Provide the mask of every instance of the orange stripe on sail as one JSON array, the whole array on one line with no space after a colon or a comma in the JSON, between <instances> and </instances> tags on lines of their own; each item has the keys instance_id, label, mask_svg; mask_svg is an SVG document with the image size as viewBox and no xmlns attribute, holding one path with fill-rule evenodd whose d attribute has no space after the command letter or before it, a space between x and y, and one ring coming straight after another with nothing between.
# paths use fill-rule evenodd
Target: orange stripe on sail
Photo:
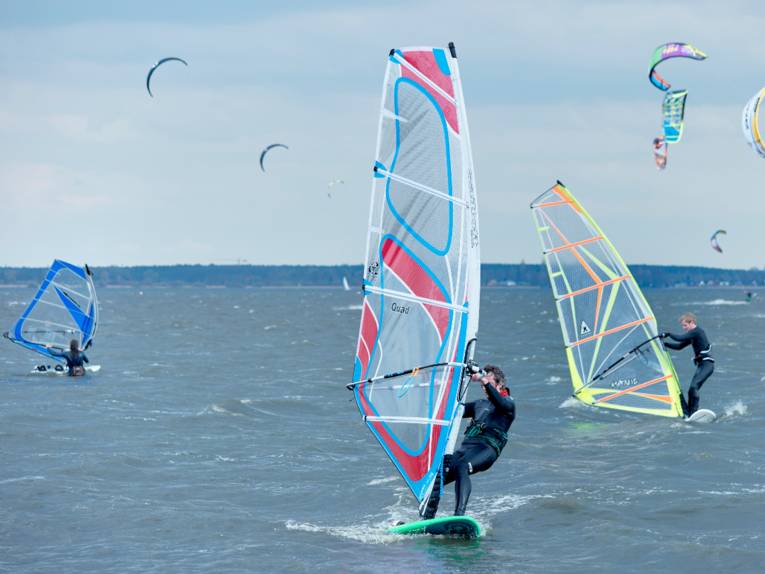
<instances>
[{"instance_id":1,"label":"orange stripe on sail","mask_svg":"<svg viewBox=\"0 0 765 574\"><path fill-rule=\"evenodd\" d=\"M553 201L540 204L533 206L536 208L540 208L556 206L567 204L571 203L570 202L565 200L561 200L559 201Z\"/></svg>"},{"instance_id":2,"label":"orange stripe on sail","mask_svg":"<svg viewBox=\"0 0 765 574\"><path fill-rule=\"evenodd\" d=\"M595 316L594 320L593 327L594 332L597 332L598 327L598 323L601 305L602 299L603 290L602 286L598 288L596 303L595 312Z\"/></svg>"},{"instance_id":3,"label":"orange stripe on sail","mask_svg":"<svg viewBox=\"0 0 765 574\"><path fill-rule=\"evenodd\" d=\"M606 281L600 282L588 287L583 288L561 296L559 299L564 299L576 296L580 294L588 292L603 286L609 285L624 280L629 279L629 275L625 275Z\"/></svg>"},{"instance_id":4,"label":"orange stripe on sail","mask_svg":"<svg viewBox=\"0 0 765 574\"><path fill-rule=\"evenodd\" d=\"M643 393L637 393L634 394L641 397L648 398L654 400L665 402L672 405L672 398L668 396L664 395L658 395Z\"/></svg>"},{"instance_id":5,"label":"orange stripe on sail","mask_svg":"<svg viewBox=\"0 0 765 574\"><path fill-rule=\"evenodd\" d=\"M622 325L613 328L608 330L577 341L571 344L571 347L577 346L584 343L622 330L627 328L645 323L649 321L653 320L653 317L647 317Z\"/></svg>"},{"instance_id":6,"label":"orange stripe on sail","mask_svg":"<svg viewBox=\"0 0 765 574\"><path fill-rule=\"evenodd\" d=\"M605 402L618 397L635 391L661 382L671 378L672 375L665 375L665 376L657 378L624 390L617 392L595 401L596 403Z\"/></svg>"},{"instance_id":7,"label":"orange stripe on sail","mask_svg":"<svg viewBox=\"0 0 765 574\"><path fill-rule=\"evenodd\" d=\"M572 250L572 253L595 283L600 282L600 279L583 259L579 253L575 250ZM549 217L543 210L542 212L545 218L564 242L570 245L567 238L565 236ZM559 250L560 248L555 248L549 252L555 252L556 249Z\"/></svg>"},{"instance_id":8,"label":"orange stripe on sail","mask_svg":"<svg viewBox=\"0 0 765 574\"><path fill-rule=\"evenodd\" d=\"M555 188L557 193L563 198L565 202L570 204L572 208L579 214L584 215L582 211L578 205L574 202L572 196L568 192L566 187L560 184L556 184Z\"/></svg>"},{"instance_id":9,"label":"orange stripe on sail","mask_svg":"<svg viewBox=\"0 0 765 574\"><path fill-rule=\"evenodd\" d=\"M572 249L579 246L596 241L603 240L602 236L596 236L589 238L571 243L567 243L563 245L549 249L546 253L553 253L561 251L565 249Z\"/></svg>"}]
</instances>

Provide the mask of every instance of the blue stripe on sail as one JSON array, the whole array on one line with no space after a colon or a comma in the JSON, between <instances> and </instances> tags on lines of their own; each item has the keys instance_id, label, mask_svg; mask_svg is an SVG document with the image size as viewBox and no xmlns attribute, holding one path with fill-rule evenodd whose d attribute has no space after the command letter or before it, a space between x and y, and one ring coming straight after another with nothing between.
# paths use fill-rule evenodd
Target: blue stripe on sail
<instances>
[{"instance_id":1,"label":"blue stripe on sail","mask_svg":"<svg viewBox=\"0 0 765 574\"><path fill-rule=\"evenodd\" d=\"M52 360L61 363L65 362L63 358L52 355L48 349L41 345L34 343L28 341L24 339L20 339L14 336L13 342L23 347L36 352L45 356Z\"/></svg>"},{"instance_id":2,"label":"blue stripe on sail","mask_svg":"<svg viewBox=\"0 0 765 574\"><path fill-rule=\"evenodd\" d=\"M88 315L82 325L83 337L82 344L83 342L83 349L89 343L94 333L95 323L94 324L95 314L95 304L91 303L88 311Z\"/></svg>"},{"instance_id":3,"label":"blue stripe on sail","mask_svg":"<svg viewBox=\"0 0 765 574\"><path fill-rule=\"evenodd\" d=\"M444 75L449 76L451 75L451 71L449 68L448 62L444 50L439 48L434 48L433 52L435 60L440 70Z\"/></svg>"},{"instance_id":4,"label":"blue stripe on sail","mask_svg":"<svg viewBox=\"0 0 765 574\"><path fill-rule=\"evenodd\" d=\"M401 144L400 136L399 105L399 86L403 83L409 84L418 90L432 103L440 118L443 130L447 177L447 195L453 197L451 156L447 126L444 114L436 100L419 84L407 78L399 78L396 82L394 88L394 103L396 143L393 159L391 163L390 173L395 173L395 168ZM386 183L386 203L394 216L408 232L427 248L437 255L445 255L449 252L452 240L453 214L453 203L448 201L448 210L449 216L447 241L445 246L440 249L432 245L411 227L395 208L390 196L390 187L391 181L389 177Z\"/></svg>"},{"instance_id":5,"label":"blue stripe on sail","mask_svg":"<svg viewBox=\"0 0 765 574\"><path fill-rule=\"evenodd\" d=\"M402 60L405 59L402 52L398 49L395 49L392 54L389 55L389 60L394 63L398 65L400 65L398 61L394 57L394 55L398 55Z\"/></svg>"},{"instance_id":6,"label":"blue stripe on sail","mask_svg":"<svg viewBox=\"0 0 765 574\"><path fill-rule=\"evenodd\" d=\"M14 342L26 348L39 353L57 362L64 362L63 358L52 355L50 350L39 344L25 338L23 334L23 327L27 319L59 272L66 269L72 272L83 280L88 280L84 268L56 259L52 264L34 297L15 324L13 328L13 334ZM85 315L72 299L67 296L60 290L54 286L56 293L69 312L76 325L84 334L87 330L89 337L94 327L95 310L91 311L90 315ZM87 338L83 336L82 344L85 345Z\"/></svg>"},{"instance_id":7,"label":"blue stripe on sail","mask_svg":"<svg viewBox=\"0 0 765 574\"><path fill-rule=\"evenodd\" d=\"M385 234L380 241L378 251L379 260L381 263L381 268L385 266L382 251L382 246L387 239L390 239L400 247L417 262L420 267L428 274L443 294L446 302L451 304L451 299L446 289L438 278L426 265L422 260L394 236L390 234ZM378 322L378 330L370 355L365 376L367 376L372 365L374 356L379 344L380 336L383 330L384 322L384 312L385 306L384 299L384 295L380 293L380 308ZM453 315L453 311L449 310L449 322L439 351L433 362L439 362L444 346L449 338ZM380 287L384 290L384 268L382 268L380 275ZM429 413L432 408L432 395L429 401Z\"/></svg>"},{"instance_id":8,"label":"blue stripe on sail","mask_svg":"<svg viewBox=\"0 0 765 574\"><path fill-rule=\"evenodd\" d=\"M69 312L78 329L84 333L86 324L90 319L68 295L57 287L54 286L55 291L61 301Z\"/></svg>"},{"instance_id":9,"label":"blue stripe on sail","mask_svg":"<svg viewBox=\"0 0 765 574\"><path fill-rule=\"evenodd\" d=\"M372 424L368 422L367 425L377 439L380 444L419 501L423 499L431 483L435 479L440 464L434 465L419 481L411 481L401 465L387 446L382 437L376 430ZM454 368L452 375L452 380L445 413L447 420L454 418L458 403L458 393L460 386L462 374L462 368ZM438 461L443 458L448 442L451 426L444 428L439 437L433 460ZM464 313L460 325L460 334L457 349L457 358L461 360L465 352L468 315ZM364 412L359 396L360 388L356 387L354 391L359 409ZM386 423L381 422L388 432L395 438L395 434ZM397 444L408 453L413 454L397 440ZM367 396L367 401L374 411L374 407ZM426 445L430 435L429 431L426 440ZM434 371L431 381L436 376Z\"/></svg>"},{"instance_id":10,"label":"blue stripe on sail","mask_svg":"<svg viewBox=\"0 0 765 574\"><path fill-rule=\"evenodd\" d=\"M432 470L417 482L410 481L407 475L381 436L371 423L366 423L376 437L388 456L394 463L416 496L421 499L437 470ZM401 248L427 273L443 294L447 303L451 303L451 299L443 284L439 279L411 249L401 243L399 239L392 235L387 234L381 238L378 252L380 261L384 263L382 252L382 246L387 239L394 241ZM432 425L428 427L428 431L421 446L415 450L409 448L399 440L391 427L385 421L380 421L397 445L405 452L411 456L419 456L427 446L429 442ZM383 319L385 306L384 295L380 293L380 312L378 333L370 357L368 371L372 364L374 355L379 345L379 339L384 327ZM449 309L449 319L440 348L432 362L436 363L440 361L452 330L454 311ZM435 379L439 369L433 369L430 379L428 406L428 417L433 417ZM446 413L453 417L453 407L455 393L453 389L448 400ZM365 398L375 416L380 416L372 400L365 392ZM446 446L444 435L448 435L448 430L440 438L439 443L441 450L441 457ZM360 387L356 387L355 391L358 407L364 412L359 396ZM384 289L384 272L381 272L380 285ZM463 315L463 324L466 320L466 315ZM358 380L354 375L354 380Z\"/></svg>"},{"instance_id":11,"label":"blue stripe on sail","mask_svg":"<svg viewBox=\"0 0 765 574\"><path fill-rule=\"evenodd\" d=\"M449 435L452 427L455 423L453 419L458 406L457 398L463 373L462 368L454 368L452 374L452 380L447 404L445 411L445 420L452 420L452 425L444 428L444 432L440 433L434 456L434 461L440 461L443 457L447 448ZM430 484L436 477L440 464L434 464L426 475L413 486L420 492L417 497L420 501L424 496ZM466 341L468 314L464 313L460 322L460 333L457 348L456 358L461 361L464 356ZM459 424L458 420L455 424Z\"/></svg>"},{"instance_id":12,"label":"blue stripe on sail","mask_svg":"<svg viewBox=\"0 0 765 574\"><path fill-rule=\"evenodd\" d=\"M86 273L83 267L77 266L62 260L55 260L50 270L56 273L62 269L66 268L84 280L86 280Z\"/></svg>"},{"instance_id":13,"label":"blue stripe on sail","mask_svg":"<svg viewBox=\"0 0 765 574\"><path fill-rule=\"evenodd\" d=\"M376 160L375 164L375 168L376 168L373 172L374 177L377 178L383 178L386 176L378 171L378 170L382 170L387 171L387 169L384 164Z\"/></svg>"}]
</instances>

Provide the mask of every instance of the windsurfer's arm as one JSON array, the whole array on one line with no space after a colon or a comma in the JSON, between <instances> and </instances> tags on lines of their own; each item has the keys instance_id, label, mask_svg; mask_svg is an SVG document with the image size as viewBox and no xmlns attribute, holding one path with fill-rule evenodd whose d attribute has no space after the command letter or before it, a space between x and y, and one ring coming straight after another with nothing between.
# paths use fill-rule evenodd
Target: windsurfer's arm
<instances>
[{"instance_id":1,"label":"windsurfer's arm","mask_svg":"<svg viewBox=\"0 0 765 574\"><path fill-rule=\"evenodd\" d=\"M85 354L86 353L81 353L82 358L85 363L89 363L89 360Z\"/></svg>"},{"instance_id":2,"label":"windsurfer's arm","mask_svg":"<svg viewBox=\"0 0 765 574\"><path fill-rule=\"evenodd\" d=\"M501 395L494 386L490 384L486 384L484 387L487 393L489 399L496 409L501 410L513 417L515 413L515 403L510 397Z\"/></svg>"},{"instance_id":3,"label":"windsurfer's arm","mask_svg":"<svg viewBox=\"0 0 765 574\"><path fill-rule=\"evenodd\" d=\"M57 350L48 345L45 345L46 350L53 356L58 357L66 357L65 352Z\"/></svg>"},{"instance_id":4,"label":"windsurfer's arm","mask_svg":"<svg viewBox=\"0 0 765 574\"><path fill-rule=\"evenodd\" d=\"M688 333L677 335L667 332L661 334L663 341L665 347L675 350L680 350L691 344L693 336ZM676 342L666 340L667 338L672 339Z\"/></svg>"}]
</instances>

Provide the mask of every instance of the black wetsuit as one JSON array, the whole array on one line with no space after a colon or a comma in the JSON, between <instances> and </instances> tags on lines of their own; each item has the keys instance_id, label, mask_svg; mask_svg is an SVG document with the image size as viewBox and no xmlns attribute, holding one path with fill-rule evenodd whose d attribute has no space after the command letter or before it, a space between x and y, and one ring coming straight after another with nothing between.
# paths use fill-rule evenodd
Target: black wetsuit
<instances>
[{"instance_id":1,"label":"black wetsuit","mask_svg":"<svg viewBox=\"0 0 765 574\"><path fill-rule=\"evenodd\" d=\"M81 351L74 352L70 351L60 352L52 349L48 349L51 355L64 358L67 364L69 376L77 376L85 374L84 363L89 363L87 356Z\"/></svg>"},{"instance_id":2,"label":"black wetsuit","mask_svg":"<svg viewBox=\"0 0 765 574\"><path fill-rule=\"evenodd\" d=\"M507 433L515 417L515 404L511 396L504 396L490 384L485 386L489 398L466 403L463 418L474 419L465 432L465 437L459 449L452 455L445 456L443 464L438 476L423 516L425 518L434 518L440 499L442 479L444 485L455 482L456 506L454 515L464 515L466 507L471 491L471 482L468 475L487 470L496 461L507 442Z\"/></svg>"},{"instance_id":3,"label":"black wetsuit","mask_svg":"<svg viewBox=\"0 0 765 574\"><path fill-rule=\"evenodd\" d=\"M689 345L693 345L694 357L694 362L697 368L689 387L687 404L683 398L683 408L686 416L690 416L698 409L699 401L699 392L702 385L712 374L714 370L714 360L711 355L711 346L705 332L698 326L680 335L669 333L664 334L676 342L664 340L665 347L676 350L683 349Z\"/></svg>"}]
</instances>

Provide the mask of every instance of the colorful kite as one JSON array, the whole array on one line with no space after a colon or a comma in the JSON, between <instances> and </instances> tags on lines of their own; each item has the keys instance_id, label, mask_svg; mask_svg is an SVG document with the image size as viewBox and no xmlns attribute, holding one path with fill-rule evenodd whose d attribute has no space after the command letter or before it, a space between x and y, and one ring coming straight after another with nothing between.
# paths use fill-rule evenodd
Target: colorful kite
<instances>
[{"instance_id":1,"label":"colorful kite","mask_svg":"<svg viewBox=\"0 0 765 574\"><path fill-rule=\"evenodd\" d=\"M661 45L655 49L650 63L649 80L658 89L666 92L662 105L663 129L663 136L654 139L654 158L659 169L665 169L668 156L667 144L674 144L679 142L683 134L685 106L688 93L687 90L670 90L671 84L660 75L656 69L658 65L668 59L682 57L697 60L703 60L707 58L706 54L689 44L675 42Z\"/></svg>"},{"instance_id":2,"label":"colorful kite","mask_svg":"<svg viewBox=\"0 0 765 574\"><path fill-rule=\"evenodd\" d=\"M759 117L761 105L765 99L765 86L755 96L750 99L743 111L742 116L742 128L747 142L760 156L765 158L765 143L762 136L759 125Z\"/></svg>"},{"instance_id":3,"label":"colorful kite","mask_svg":"<svg viewBox=\"0 0 765 574\"><path fill-rule=\"evenodd\" d=\"M672 58L681 57L697 60L705 60L707 55L690 44L684 43L667 43L656 48L651 59L649 79L654 86L663 91L668 91L672 85L656 72L657 66L664 61Z\"/></svg>"}]
</instances>

